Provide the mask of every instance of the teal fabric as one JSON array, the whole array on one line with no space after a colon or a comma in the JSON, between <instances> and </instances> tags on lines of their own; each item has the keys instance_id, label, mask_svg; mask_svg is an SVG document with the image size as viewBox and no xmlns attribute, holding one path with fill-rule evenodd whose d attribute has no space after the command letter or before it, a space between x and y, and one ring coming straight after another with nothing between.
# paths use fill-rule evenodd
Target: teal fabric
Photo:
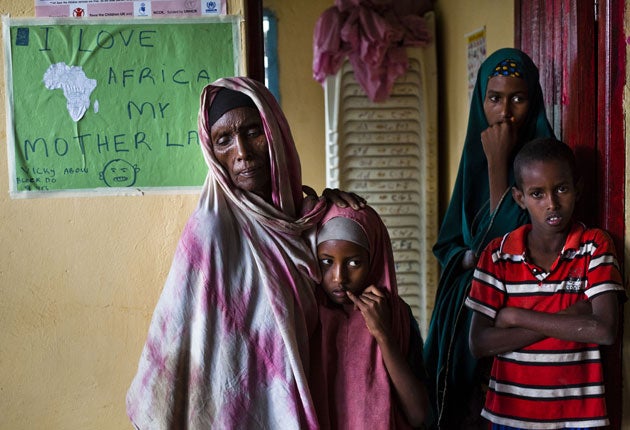
<instances>
[{"instance_id":1,"label":"teal fabric","mask_svg":"<svg viewBox=\"0 0 630 430\"><path fill-rule=\"evenodd\" d=\"M490 240L511 230L529 221L526 212L520 209L513 200L510 193L506 194L492 214L489 210L489 190L487 164L481 141L481 132L489 126L482 107L489 78L498 64L505 59L514 60L518 65L528 86L530 105L527 119L520 131L520 144L537 137L549 137L554 135L546 116L537 67L525 53L516 49L506 48L497 51L485 60L479 70L471 102L467 133L454 190L433 251L442 269L433 312L424 349L424 360L430 379L428 388L438 425L442 428L458 428L456 417L463 417L473 389L481 382L478 369L478 363L469 352L468 341L471 313L463 304L471 282L473 269L463 271L461 261L466 250L471 249L478 255ZM513 183L513 171L509 167L510 183Z\"/></svg>"}]
</instances>

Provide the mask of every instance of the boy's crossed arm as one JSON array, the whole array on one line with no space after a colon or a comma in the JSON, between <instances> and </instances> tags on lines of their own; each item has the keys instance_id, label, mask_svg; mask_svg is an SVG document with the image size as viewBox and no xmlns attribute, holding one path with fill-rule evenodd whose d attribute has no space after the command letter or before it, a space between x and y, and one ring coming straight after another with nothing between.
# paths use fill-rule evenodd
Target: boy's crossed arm
<instances>
[{"instance_id":1,"label":"boy's crossed arm","mask_svg":"<svg viewBox=\"0 0 630 430\"><path fill-rule=\"evenodd\" d=\"M513 307L507 307L500 310L494 321L479 312L474 310L469 337L469 344L472 354L476 357L492 356L517 350L549 337L570 341L608 345L614 343L617 334L618 320L618 308L617 293L612 291L595 296L590 302L579 302L558 313L548 313Z\"/></svg>"}]
</instances>

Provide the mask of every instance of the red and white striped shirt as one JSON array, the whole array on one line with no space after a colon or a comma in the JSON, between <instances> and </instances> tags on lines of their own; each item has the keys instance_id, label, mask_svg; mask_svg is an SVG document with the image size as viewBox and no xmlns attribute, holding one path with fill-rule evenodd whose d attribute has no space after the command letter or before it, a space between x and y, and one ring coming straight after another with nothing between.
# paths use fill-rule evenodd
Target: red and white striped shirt
<instances>
[{"instance_id":1,"label":"red and white striped shirt","mask_svg":"<svg viewBox=\"0 0 630 430\"><path fill-rule=\"evenodd\" d=\"M495 356L485 406L481 415L494 423L514 427L533 429L552 429L568 427L600 427L608 424L605 405L603 373L598 345L548 338L521 349ZM574 223L560 255L553 264L549 273L526 260L526 237L532 225L526 225L490 242L480 257L466 304L470 308L487 316L494 320L502 307L516 307L551 313L558 312L581 300L591 299L600 294L616 290L625 294L613 244L608 235L601 229L587 229L583 224Z\"/></svg>"}]
</instances>

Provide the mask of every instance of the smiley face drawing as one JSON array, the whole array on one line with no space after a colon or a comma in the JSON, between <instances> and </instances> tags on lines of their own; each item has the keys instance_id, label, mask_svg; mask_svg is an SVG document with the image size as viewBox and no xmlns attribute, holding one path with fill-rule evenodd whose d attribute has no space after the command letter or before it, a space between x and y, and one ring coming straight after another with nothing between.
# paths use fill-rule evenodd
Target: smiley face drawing
<instances>
[{"instance_id":1,"label":"smiley face drawing","mask_svg":"<svg viewBox=\"0 0 630 430\"><path fill-rule=\"evenodd\" d=\"M122 159L113 159L106 164L102 172L99 173L100 180L103 180L108 187L129 187L135 184L137 177L137 173L140 169L135 165L133 165L127 161Z\"/></svg>"}]
</instances>

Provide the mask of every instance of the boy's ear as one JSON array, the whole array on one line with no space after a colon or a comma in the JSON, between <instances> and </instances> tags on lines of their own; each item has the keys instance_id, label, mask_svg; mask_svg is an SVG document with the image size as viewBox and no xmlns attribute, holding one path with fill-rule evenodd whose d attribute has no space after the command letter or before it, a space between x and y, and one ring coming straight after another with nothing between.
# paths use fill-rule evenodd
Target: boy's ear
<instances>
[{"instance_id":1,"label":"boy's ear","mask_svg":"<svg viewBox=\"0 0 630 430\"><path fill-rule=\"evenodd\" d=\"M524 202L524 195L522 191L515 186L513 186L511 190L512 192L512 196L514 200L521 209L525 210L526 208Z\"/></svg>"}]
</instances>

